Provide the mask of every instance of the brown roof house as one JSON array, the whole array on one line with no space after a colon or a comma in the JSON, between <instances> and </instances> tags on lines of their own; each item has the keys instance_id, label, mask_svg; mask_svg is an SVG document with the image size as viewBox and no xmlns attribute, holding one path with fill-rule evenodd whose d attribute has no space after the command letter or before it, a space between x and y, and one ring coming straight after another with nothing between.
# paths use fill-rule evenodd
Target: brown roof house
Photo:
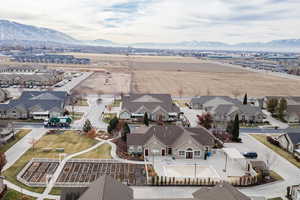
<instances>
[{"instance_id":1,"label":"brown roof house","mask_svg":"<svg viewBox=\"0 0 300 200\"><path fill-rule=\"evenodd\" d=\"M91 184L87 189L84 190L80 189L81 193L79 198L74 197L72 192L68 192L68 189L63 190L61 200L78 200L76 199L83 200L151 200L149 199L134 199L133 193L132 189L115 180L109 176L103 176ZM220 183L215 186L211 188L204 187L198 190L192 194L193 198L169 198L164 200L253 200L256 198L251 198L238 191L239 190L227 183ZM161 199L150 199L153 200L163 200ZM76 195L80 195L77 192Z\"/></svg>"},{"instance_id":2,"label":"brown roof house","mask_svg":"<svg viewBox=\"0 0 300 200\"><path fill-rule=\"evenodd\" d=\"M143 118L144 114L147 113L150 120L157 121L157 120L170 121L176 121L178 118L178 114L180 113L180 109L174 104L170 95L168 94L131 94L123 96L122 101L122 109L119 115L119 119L130 119Z\"/></svg>"},{"instance_id":3,"label":"brown roof house","mask_svg":"<svg viewBox=\"0 0 300 200\"><path fill-rule=\"evenodd\" d=\"M192 128L188 128L175 125L169 125L167 126L160 126L144 127L136 128L132 133L128 135L127 140L127 145L128 153L144 155L145 157L153 155L160 156L171 156L177 158L191 159L196 158L205 158L208 152L215 146L218 141L212 134L212 133L203 127Z\"/></svg>"}]
</instances>

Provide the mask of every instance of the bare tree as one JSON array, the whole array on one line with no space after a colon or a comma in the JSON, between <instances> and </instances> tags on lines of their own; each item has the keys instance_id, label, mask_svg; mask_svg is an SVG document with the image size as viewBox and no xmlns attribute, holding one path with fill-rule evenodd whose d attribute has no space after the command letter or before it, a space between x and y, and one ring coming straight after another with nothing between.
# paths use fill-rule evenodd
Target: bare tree
<instances>
[{"instance_id":1,"label":"bare tree","mask_svg":"<svg viewBox=\"0 0 300 200\"><path fill-rule=\"evenodd\" d=\"M238 89L235 89L232 91L232 95L236 98L241 95L241 93Z\"/></svg>"},{"instance_id":2,"label":"bare tree","mask_svg":"<svg viewBox=\"0 0 300 200\"><path fill-rule=\"evenodd\" d=\"M37 143L39 141L34 138L32 138L29 142L30 145L31 143L32 147L33 152L35 150L35 146Z\"/></svg>"}]
</instances>

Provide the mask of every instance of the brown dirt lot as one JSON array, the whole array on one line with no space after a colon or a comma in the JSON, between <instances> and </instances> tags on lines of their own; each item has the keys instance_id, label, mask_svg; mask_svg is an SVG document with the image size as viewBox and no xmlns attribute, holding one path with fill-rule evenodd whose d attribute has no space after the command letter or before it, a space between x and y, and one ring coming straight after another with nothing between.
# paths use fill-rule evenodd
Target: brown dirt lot
<instances>
[{"instance_id":1,"label":"brown dirt lot","mask_svg":"<svg viewBox=\"0 0 300 200\"><path fill-rule=\"evenodd\" d=\"M111 75L108 75L104 73L96 72L91 76L74 89L76 91L87 94L96 94L100 93L111 94L117 94L122 92L125 93L129 93L131 75L127 73L111 73ZM108 82L106 84L104 83L107 78Z\"/></svg>"},{"instance_id":2,"label":"brown dirt lot","mask_svg":"<svg viewBox=\"0 0 300 200\"><path fill-rule=\"evenodd\" d=\"M133 89L137 92L142 93L146 92L155 93L169 93L175 96L179 96L178 92L181 87L183 90L183 96L207 95L207 90L209 90L211 95L224 95L233 96L233 91L239 90L242 96L247 92L249 96L258 97L269 95L300 95L300 81L270 76L252 72L180 72L148 71L135 71L133 81Z\"/></svg>"}]
</instances>

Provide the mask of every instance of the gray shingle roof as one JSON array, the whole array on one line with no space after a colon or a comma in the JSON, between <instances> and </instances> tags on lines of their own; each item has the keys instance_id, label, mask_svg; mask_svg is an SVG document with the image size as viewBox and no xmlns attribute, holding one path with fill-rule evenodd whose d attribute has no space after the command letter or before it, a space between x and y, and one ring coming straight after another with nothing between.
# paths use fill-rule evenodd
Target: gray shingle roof
<instances>
[{"instance_id":1,"label":"gray shingle roof","mask_svg":"<svg viewBox=\"0 0 300 200\"><path fill-rule=\"evenodd\" d=\"M177 113L181 111L180 110L175 104L174 105L171 97L169 94L131 94L123 97L122 109L124 110L128 110L129 112L134 113L140 108L143 106L151 112L155 110L158 106L162 107L165 111L170 113L175 112Z\"/></svg>"},{"instance_id":2,"label":"gray shingle roof","mask_svg":"<svg viewBox=\"0 0 300 200\"><path fill-rule=\"evenodd\" d=\"M291 128L286 130L287 134L291 140L294 145L299 144L300 144L300 129L298 128Z\"/></svg>"},{"instance_id":3,"label":"gray shingle roof","mask_svg":"<svg viewBox=\"0 0 300 200\"><path fill-rule=\"evenodd\" d=\"M206 103L207 102L216 98L219 98L231 103L236 104L241 104L241 102L239 100L231 98L227 96L200 96L202 97L198 97L192 98L191 103L194 104L201 104L201 105Z\"/></svg>"},{"instance_id":4,"label":"gray shingle roof","mask_svg":"<svg viewBox=\"0 0 300 200\"><path fill-rule=\"evenodd\" d=\"M0 104L0 109L3 110L7 110L15 107L16 108L25 110L29 110L33 107L38 107L44 110L48 110L49 111L55 108L59 109L63 109L67 100L67 92L59 91L24 91L20 97L19 99L10 101L9 104Z\"/></svg>"},{"instance_id":5,"label":"gray shingle roof","mask_svg":"<svg viewBox=\"0 0 300 200\"><path fill-rule=\"evenodd\" d=\"M133 191L132 189L117 181L111 177L107 175L101 177L92 183L90 185L86 191L80 196L79 200L133 200Z\"/></svg>"},{"instance_id":6,"label":"gray shingle roof","mask_svg":"<svg viewBox=\"0 0 300 200\"><path fill-rule=\"evenodd\" d=\"M143 133L133 133L127 136L127 144L130 145L143 145L153 136L155 136L158 140L164 144L169 146L172 145L184 134L190 135L192 137L199 143L203 145L207 145L210 146L214 145L215 138L214 137L208 130L202 127L194 128L184 128L179 126L173 125L170 125L166 126L153 126L151 127Z\"/></svg>"},{"instance_id":7,"label":"gray shingle roof","mask_svg":"<svg viewBox=\"0 0 300 200\"><path fill-rule=\"evenodd\" d=\"M215 186L211 188L204 187L193 193L194 198L198 200L251 200L251 198L238 191L238 189L237 189L228 183L223 182L225 183L220 183Z\"/></svg>"}]
</instances>

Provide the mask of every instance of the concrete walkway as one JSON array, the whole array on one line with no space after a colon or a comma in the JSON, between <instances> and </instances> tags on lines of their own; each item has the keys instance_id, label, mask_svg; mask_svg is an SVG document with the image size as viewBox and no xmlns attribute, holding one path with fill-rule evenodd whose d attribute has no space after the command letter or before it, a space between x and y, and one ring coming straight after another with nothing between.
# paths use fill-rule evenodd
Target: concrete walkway
<instances>
[{"instance_id":1,"label":"concrete walkway","mask_svg":"<svg viewBox=\"0 0 300 200\"><path fill-rule=\"evenodd\" d=\"M289 125L276 119L271 116L271 113L265 110L263 110L263 113L267 116L266 120L269 121L270 124L275 127L276 126L280 129L286 129L290 126Z\"/></svg>"},{"instance_id":2,"label":"concrete walkway","mask_svg":"<svg viewBox=\"0 0 300 200\"><path fill-rule=\"evenodd\" d=\"M4 171L12 166L24 153L32 147L32 144L30 144L30 141L34 140L32 139L38 140L47 133L47 129L41 128L35 128L37 129L32 129L30 133L29 133L25 136L9 149L5 153L5 157L6 155L7 162L2 171Z\"/></svg>"},{"instance_id":3,"label":"concrete walkway","mask_svg":"<svg viewBox=\"0 0 300 200\"><path fill-rule=\"evenodd\" d=\"M39 198L41 195L41 193L38 193L27 190L20 187L6 180L4 180L4 184L6 184L8 188L12 189L26 195L31 196L37 198ZM48 199L59 200L60 198L60 196L52 195L48 195L44 197Z\"/></svg>"}]
</instances>

